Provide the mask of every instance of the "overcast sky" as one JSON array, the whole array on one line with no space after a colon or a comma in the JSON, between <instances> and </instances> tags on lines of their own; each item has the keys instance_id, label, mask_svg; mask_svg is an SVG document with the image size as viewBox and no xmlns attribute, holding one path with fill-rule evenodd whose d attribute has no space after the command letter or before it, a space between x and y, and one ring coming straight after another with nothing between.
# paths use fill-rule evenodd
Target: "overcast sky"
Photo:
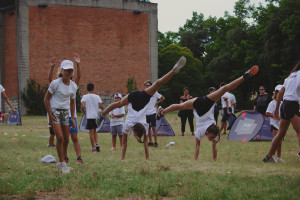
<instances>
[{"instance_id":1,"label":"overcast sky","mask_svg":"<svg viewBox=\"0 0 300 200\"><path fill-rule=\"evenodd\" d=\"M203 13L206 20L210 16L214 16L218 18L224 16L224 12L227 11L233 15L233 10L236 0L149 0L153 3L158 3L158 27L159 31L163 32L172 31L177 32L179 29L179 27L184 25L187 19L191 19L193 10L199 13ZM250 0L251 4L258 6L260 2L265 5L264 0Z\"/></svg>"}]
</instances>

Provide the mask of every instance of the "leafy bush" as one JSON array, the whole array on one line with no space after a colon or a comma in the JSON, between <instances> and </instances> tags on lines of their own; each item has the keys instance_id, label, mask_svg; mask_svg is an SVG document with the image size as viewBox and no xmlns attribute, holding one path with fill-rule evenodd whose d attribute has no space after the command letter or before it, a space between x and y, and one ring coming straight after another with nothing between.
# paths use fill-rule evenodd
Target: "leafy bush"
<instances>
[{"instance_id":1,"label":"leafy bush","mask_svg":"<svg viewBox=\"0 0 300 200\"><path fill-rule=\"evenodd\" d=\"M44 104L44 97L47 91L48 87L48 85L45 85L43 86L32 79L31 79L28 81L27 88L22 91L21 95L22 99L24 102L27 109L27 114L32 115L44 115L46 114L46 110Z\"/></svg>"},{"instance_id":2,"label":"leafy bush","mask_svg":"<svg viewBox=\"0 0 300 200\"><path fill-rule=\"evenodd\" d=\"M129 76L127 81L127 85L128 93L130 93L132 91L137 90L137 85L135 79L134 81L134 76Z\"/></svg>"}]
</instances>

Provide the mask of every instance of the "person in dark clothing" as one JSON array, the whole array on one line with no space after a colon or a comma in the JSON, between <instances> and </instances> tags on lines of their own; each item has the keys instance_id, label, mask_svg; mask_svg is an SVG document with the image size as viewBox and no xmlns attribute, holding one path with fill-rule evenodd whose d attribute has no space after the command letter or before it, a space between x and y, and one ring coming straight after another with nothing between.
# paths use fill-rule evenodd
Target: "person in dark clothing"
<instances>
[{"instance_id":1,"label":"person in dark clothing","mask_svg":"<svg viewBox=\"0 0 300 200\"><path fill-rule=\"evenodd\" d=\"M179 115L181 119L181 128L182 136L184 136L186 122L187 118L190 126L190 130L192 133L193 136L194 134L194 126L193 121L194 117L193 113L193 109L189 109L185 110L181 110ZM182 103L188 100L194 98L190 95L189 94L189 89L186 87L183 89L184 95L180 97L180 103Z\"/></svg>"},{"instance_id":2,"label":"person in dark clothing","mask_svg":"<svg viewBox=\"0 0 300 200\"><path fill-rule=\"evenodd\" d=\"M265 88L264 86L260 86L259 89L259 95L256 97L254 105L254 109L253 110L258 112L264 115L265 115L267 107L268 107L268 105L272 100L271 96L267 93L266 94Z\"/></svg>"}]
</instances>

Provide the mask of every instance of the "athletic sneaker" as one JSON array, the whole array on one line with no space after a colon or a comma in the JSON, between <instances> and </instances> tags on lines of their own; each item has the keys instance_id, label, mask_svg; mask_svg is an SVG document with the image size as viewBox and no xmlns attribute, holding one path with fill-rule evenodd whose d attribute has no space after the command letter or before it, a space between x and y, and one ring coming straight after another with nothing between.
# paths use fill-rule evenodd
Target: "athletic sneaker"
<instances>
[{"instance_id":1,"label":"athletic sneaker","mask_svg":"<svg viewBox=\"0 0 300 200\"><path fill-rule=\"evenodd\" d=\"M153 146L153 144L154 143L150 142L149 141L148 146Z\"/></svg>"},{"instance_id":2,"label":"athletic sneaker","mask_svg":"<svg viewBox=\"0 0 300 200\"><path fill-rule=\"evenodd\" d=\"M100 152L100 148L99 144L96 144L96 151L99 152Z\"/></svg>"},{"instance_id":3,"label":"athletic sneaker","mask_svg":"<svg viewBox=\"0 0 300 200\"><path fill-rule=\"evenodd\" d=\"M157 110L156 117L155 115L156 120L160 120L163 116L161 112L162 108L160 105Z\"/></svg>"},{"instance_id":4,"label":"athletic sneaker","mask_svg":"<svg viewBox=\"0 0 300 200\"><path fill-rule=\"evenodd\" d=\"M267 154L263 159L264 162L276 162L274 158L273 157L269 157Z\"/></svg>"},{"instance_id":5,"label":"athletic sneaker","mask_svg":"<svg viewBox=\"0 0 300 200\"><path fill-rule=\"evenodd\" d=\"M100 126L102 121L106 118L103 116L102 117L102 112L100 109L97 113L96 123L98 127L99 126Z\"/></svg>"},{"instance_id":6,"label":"athletic sneaker","mask_svg":"<svg viewBox=\"0 0 300 200\"><path fill-rule=\"evenodd\" d=\"M300 157L300 152L299 153L298 151L297 156Z\"/></svg>"},{"instance_id":7,"label":"athletic sneaker","mask_svg":"<svg viewBox=\"0 0 300 200\"><path fill-rule=\"evenodd\" d=\"M68 163L69 159L70 158L66 157L64 158L64 162Z\"/></svg>"},{"instance_id":8,"label":"athletic sneaker","mask_svg":"<svg viewBox=\"0 0 300 200\"><path fill-rule=\"evenodd\" d=\"M92 152L97 152L96 148L92 148Z\"/></svg>"},{"instance_id":9,"label":"athletic sneaker","mask_svg":"<svg viewBox=\"0 0 300 200\"><path fill-rule=\"evenodd\" d=\"M83 164L83 161L80 155L77 159L77 164Z\"/></svg>"},{"instance_id":10,"label":"athletic sneaker","mask_svg":"<svg viewBox=\"0 0 300 200\"><path fill-rule=\"evenodd\" d=\"M246 71L244 75L243 74L244 79L248 79L252 77L257 74L258 70L259 72L259 67L256 65L254 65L250 70Z\"/></svg>"},{"instance_id":11,"label":"athletic sneaker","mask_svg":"<svg viewBox=\"0 0 300 200\"><path fill-rule=\"evenodd\" d=\"M47 144L47 147L55 147L55 145L53 144L49 145L51 144Z\"/></svg>"},{"instance_id":12,"label":"athletic sneaker","mask_svg":"<svg viewBox=\"0 0 300 200\"><path fill-rule=\"evenodd\" d=\"M158 147L158 143L154 143L153 145L154 147Z\"/></svg>"},{"instance_id":13,"label":"athletic sneaker","mask_svg":"<svg viewBox=\"0 0 300 200\"><path fill-rule=\"evenodd\" d=\"M280 157L278 157L277 160L277 162L286 162Z\"/></svg>"},{"instance_id":14,"label":"athletic sneaker","mask_svg":"<svg viewBox=\"0 0 300 200\"><path fill-rule=\"evenodd\" d=\"M70 169L69 166L68 168L66 162L59 162L57 165L57 167L60 171L61 169L62 174L69 174L71 169L73 168Z\"/></svg>"},{"instance_id":15,"label":"athletic sneaker","mask_svg":"<svg viewBox=\"0 0 300 200\"><path fill-rule=\"evenodd\" d=\"M184 67L186 63L186 59L183 55L174 66L172 71L176 74L180 71L180 69Z\"/></svg>"},{"instance_id":16,"label":"athletic sneaker","mask_svg":"<svg viewBox=\"0 0 300 200\"><path fill-rule=\"evenodd\" d=\"M117 149L114 147L113 147L109 150L114 151Z\"/></svg>"}]
</instances>

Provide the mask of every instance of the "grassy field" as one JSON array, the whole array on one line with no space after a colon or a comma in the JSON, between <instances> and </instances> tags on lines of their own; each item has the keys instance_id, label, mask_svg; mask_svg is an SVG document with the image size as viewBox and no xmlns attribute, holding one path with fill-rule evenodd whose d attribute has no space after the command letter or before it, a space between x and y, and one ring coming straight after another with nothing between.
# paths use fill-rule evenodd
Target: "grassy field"
<instances>
[{"instance_id":1,"label":"grassy field","mask_svg":"<svg viewBox=\"0 0 300 200\"><path fill-rule=\"evenodd\" d=\"M107 133L99 133L99 139L101 147L101 153L92 153L88 133L78 132L82 151L83 165L76 165L76 157L71 140L69 146L69 166L74 168L69 175L61 175L54 164L47 164L40 162L40 159L49 154L57 158L56 149L46 147L49 138L39 137L49 135L46 117L36 116L22 116L23 126L14 126L0 125L0 199L290 199L300 199L300 159L296 155L299 149L296 135L291 127L288 132L283 143L283 151L282 156L286 163L263 163L262 159L265 155L271 143L267 142L254 142L244 143L227 141L227 136L223 136L218 144L218 161L212 162L211 143L205 138L201 143L199 159L194 162L193 157L195 141L189 130L184 137L180 136L180 120L174 112L166 117L177 135L173 137L159 137L159 148L150 148L150 160L146 162L143 146L135 141L134 137L129 137L126 159L124 163L120 161L121 152L118 144L116 152L111 152L111 135ZM176 142L175 146L165 147L171 141ZM77 117L79 122L81 117Z\"/></svg>"}]
</instances>

